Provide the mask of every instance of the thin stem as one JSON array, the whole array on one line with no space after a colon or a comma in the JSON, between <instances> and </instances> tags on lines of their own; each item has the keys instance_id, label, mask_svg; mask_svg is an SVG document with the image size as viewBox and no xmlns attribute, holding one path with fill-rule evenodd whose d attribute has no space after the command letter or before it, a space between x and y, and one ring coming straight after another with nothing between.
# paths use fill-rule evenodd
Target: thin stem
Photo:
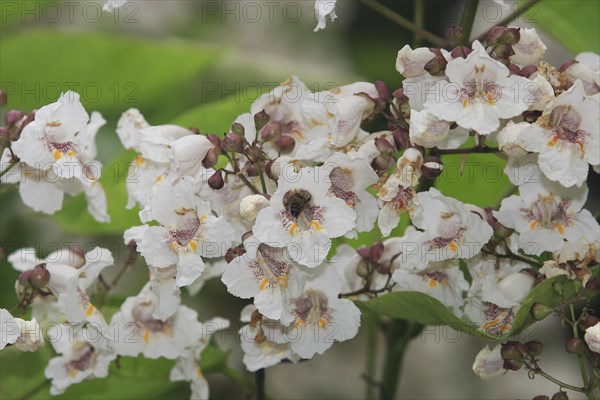
<instances>
[{"instance_id":1,"label":"thin stem","mask_svg":"<svg viewBox=\"0 0 600 400\"><path fill-rule=\"evenodd\" d=\"M542 0L530 0L522 6L517 3L518 5L517 9L508 16L474 39L480 41L484 40L492 29L496 26L505 26L526 12Z\"/></svg>"},{"instance_id":2,"label":"thin stem","mask_svg":"<svg viewBox=\"0 0 600 400\"><path fill-rule=\"evenodd\" d=\"M0 172L0 178L10 171L12 168L18 164L18 162L11 162L9 165Z\"/></svg>"},{"instance_id":3,"label":"thin stem","mask_svg":"<svg viewBox=\"0 0 600 400\"><path fill-rule=\"evenodd\" d=\"M391 321L386 333L386 337L387 351L379 397L381 399L394 399L398 383L398 378L401 368L403 356L409 340L408 329L408 323L404 320L395 319Z\"/></svg>"},{"instance_id":4,"label":"thin stem","mask_svg":"<svg viewBox=\"0 0 600 400\"><path fill-rule=\"evenodd\" d=\"M478 0L466 0L465 5L460 25L463 29L464 35L463 43L468 43L477 14L477 10L479 2Z\"/></svg>"},{"instance_id":5,"label":"thin stem","mask_svg":"<svg viewBox=\"0 0 600 400\"><path fill-rule=\"evenodd\" d=\"M533 367L528 365L529 368L533 373L538 374L550 381L563 388L574 391L578 392L585 393L584 388L574 386L561 381L548 374L542 370L533 357L530 361L533 365Z\"/></svg>"},{"instance_id":6,"label":"thin stem","mask_svg":"<svg viewBox=\"0 0 600 400\"><path fill-rule=\"evenodd\" d=\"M225 152L223 153L230 162L236 174L236 176L239 176L242 181L246 184L254 194L260 194L260 193L256 188L243 174L240 170L239 168L232 158L228 153Z\"/></svg>"},{"instance_id":7,"label":"thin stem","mask_svg":"<svg viewBox=\"0 0 600 400\"><path fill-rule=\"evenodd\" d=\"M255 372L255 376L256 398L258 400L265 400L265 383L266 373L264 368L261 368Z\"/></svg>"},{"instance_id":8,"label":"thin stem","mask_svg":"<svg viewBox=\"0 0 600 400\"><path fill-rule=\"evenodd\" d=\"M129 266L135 264L137 260L138 256L137 250L135 245L131 246L130 244L130 250L123 262L121 268L115 277L109 285L109 289L114 288L118 283L127 270Z\"/></svg>"},{"instance_id":9,"label":"thin stem","mask_svg":"<svg viewBox=\"0 0 600 400\"><path fill-rule=\"evenodd\" d=\"M419 29L424 29L424 21L425 5L423 0L414 0L415 23ZM414 47L420 47L422 40L422 35L418 32L414 32Z\"/></svg>"},{"instance_id":10,"label":"thin stem","mask_svg":"<svg viewBox=\"0 0 600 400\"><path fill-rule=\"evenodd\" d=\"M449 43L444 39L428 31L409 20L403 17L387 7L374 0L361 0L364 4L382 15L408 30L417 33L425 39L439 47L446 47Z\"/></svg>"},{"instance_id":11,"label":"thin stem","mask_svg":"<svg viewBox=\"0 0 600 400\"><path fill-rule=\"evenodd\" d=\"M580 371L582 378L584 387L587 387L589 383L584 358L582 354L578 354L578 359ZM570 303L569 306L571 316L573 335L575 338L579 338L579 334L578 330L577 319L575 315L575 311L573 303Z\"/></svg>"},{"instance_id":12,"label":"thin stem","mask_svg":"<svg viewBox=\"0 0 600 400\"><path fill-rule=\"evenodd\" d=\"M20 400L24 400L28 399L32 397L47 386L50 382L50 380L46 379L45 379L39 383L19 398Z\"/></svg>"},{"instance_id":13,"label":"thin stem","mask_svg":"<svg viewBox=\"0 0 600 400\"><path fill-rule=\"evenodd\" d=\"M435 153L438 155L464 154L485 153L499 153L502 151L497 148L484 146L476 146L469 148L447 149L436 149Z\"/></svg>"},{"instance_id":14,"label":"thin stem","mask_svg":"<svg viewBox=\"0 0 600 400\"><path fill-rule=\"evenodd\" d=\"M261 163L257 163L257 168L260 179L261 185L262 190L264 194L268 194L267 191L266 182L264 176L264 174Z\"/></svg>"}]
</instances>

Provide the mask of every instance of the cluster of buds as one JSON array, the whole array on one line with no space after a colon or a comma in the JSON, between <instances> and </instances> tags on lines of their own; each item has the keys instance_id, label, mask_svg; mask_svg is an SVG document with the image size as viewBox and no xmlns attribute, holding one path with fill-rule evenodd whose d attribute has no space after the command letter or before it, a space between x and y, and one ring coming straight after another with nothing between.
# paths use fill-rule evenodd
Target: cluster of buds
<instances>
[{"instance_id":1,"label":"cluster of buds","mask_svg":"<svg viewBox=\"0 0 600 400\"><path fill-rule=\"evenodd\" d=\"M50 280L50 273L46 268L46 263L40 263L33 268L22 272L19 276L16 284L18 297L20 302L19 307L23 309L27 308L28 306L38 294L46 295L49 293L45 290Z\"/></svg>"},{"instance_id":2,"label":"cluster of buds","mask_svg":"<svg viewBox=\"0 0 600 400\"><path fill-rule=\"evenodd\" d=\"M528 365L528 363L543 352L543 344L538 341L530 341L524 344L517 341L510 341L503 344L502 343L501 354L504 361L504 369L516 371L520 369L525 365Z\"/></svg>"},{"instance_id":3,"label":"cluster of buds","mask_svg":"<svg viewBox=\"0 0 600 400\"><path fill-rule=\"evenodd\" d=\"M5 115L4 122L4 126L0 127L0 145L2 148L9 147L10 143L19 139L24 127L29 123L34 120L35 114L35 110L26 115L21 110L9 110ZM8 99L6 92L0 90L0 106L6 106Z\"/></svg>"}]
</instances>

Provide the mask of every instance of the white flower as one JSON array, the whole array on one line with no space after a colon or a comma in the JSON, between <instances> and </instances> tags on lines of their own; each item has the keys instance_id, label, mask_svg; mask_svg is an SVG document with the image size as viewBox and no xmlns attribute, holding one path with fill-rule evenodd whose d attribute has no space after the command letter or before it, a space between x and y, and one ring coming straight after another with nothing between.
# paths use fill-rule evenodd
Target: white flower
<instances>
[{"instance_id":1,"label":"white flower","mask_svg":"<svg viewBox=\"0 0 600 400\"><path fill-rule=\"evenodd\" d=\"M117 123L116 132L123 146L127 149L131 149L139 152L140 150L141 135L140 131L145 128L149 128L150 124L145 119L138 109L132 108L124 112Z\"/></svg>"},{"instance_id":2,"label":"white flower","mask_svg":"<svg viewBox=\"0 0 600 400\"><path fill-rule=\"evenodd\" d=\"M423 161L423 156L421 152L415 148L408 148L398 160L396 165L396 169L383 185L377 194L378 198L384 201L390 201L396 197L400 191L400 187L405 188L414 187L418 184L422 174L421 169Z\"/></svg>"},{"instance_id":3,"label":"white flower","mask_svg":"<svg viewBox=\"0 0 600 400\"><path fill-rule=\"evenodd\" d=\"M405 45L398 53L396 61L396 69L403 77L408 78L418 77L426 74L428 75L424 68L427 63L435 57L435 54L428 48L417 48L413 50L409 45Z\"/></svg>"},{"instance_id":4,"label":"white flower","mask_svg":"<svg viewBox=\"0 0 600 400\"><path fill-rule=\"evenodd\" d=\"M410 121L409 135L411 143L417 145L429 148L434 147L445 149L458 148L468 139L469 135L468 131L461 128L450 130L450 123L446 121L438 119L427 111L420 111L411 110Z\"/></svg>"},{"instance_id":5,"label":"white flower","mask_svg":"<svg viewBox=\"0 0 600 400\"><path fill-rule=\"evenodd\" d=\"M40 347L44 345L44 340L39 324L35 317L30 321L26 321L20 318L15 318L5 309L0 309L0 350L4 349L8 344L14 345L18 350L29 352L34 352Z\"/></svg>"},{"instance_id":6,"label":"white flower","mask_svg":"<svg viewBox=\"0 0 600 400\"><path fill-rule=\"evenodd\" d=\"M103 11L109 12L113 12L116 9L120 8L129 1L127 0L109 0L102 6Z\"/></svg>"},{"instance_id":7,"label":"white flower","mask_svg":"<svg viewBox=\"0 0 600 400\"><path fill-rule=\"evenodd\" d=\"M505 374L508 370L504 369L504 360L502 357L501 352L502 344L498 344L491 350L487 344L477 355L472 368L474 373L481 379L485 381L489 381L494 380Z\"/></svg>"},{"instance_id":8,"label":"white flower","mask_svg":"<svg viewBox=\"0 0 600 400\"><path fill-rule=\"evenodd\" d=\"M383 236L389 236L392 230L398 226L402 214L407 211L410 216L417 208L418 202L415 189L412 187L405 188L399 187L397 194L391 200L387 201L379 199L380 206L380 210L378 218L378 225Z\"/></svg>"},{"instance_id":9,"label":"white flower","mask_svg":"<svg viewBox=\"0 0 600 400\"><path fill-rule=\"evenodd\" d=\"M342 288L342 283L339 274L333 269L325 265L313 271L311 278L306 281L304 289L301 294L294 299L292 312L295 317L294 323L283 331L283 335L275 337L275 342L280 343L291 342L291 350L302 358L311 358L316 354L322 354L336 341L343 341L351 339L357 334L360 323L360 311L350 300L337 298Z\"/></svg>"},{"instance_id":10,"label":"white flower","mask_svg":"<svg viewBox=\"0 0 600 400\"><path fill-rule=\"evenodd\" d=\"M271 197L269 206L261 210L256 220L253 230L254 235L262 242L274 247L287 247L289 253L295 261L308 267L317 267L325 258L331 245L331 238L342 236L355 227L356 215L353 209L343 200L329 194L329 175L323 167L313 168L303 168L297 173L292 165L286 165L278 181L278 189Z\"/></svg>"},{"instance_id":11,"label":"white flower","mask_svg":"<svg viewBox=\"0 0 600 400\"><path fill-rule=\"evenodd\" d=\"M152 358L163 357L173 359L186 355L197 343L203 337L203 326L197 319L197 312L183 305L179 305L175 313L165 320L158 319L154 317L158 304L158 296L152 289L150 284L147 284L137 296L127 298L121 307L120 311L113 316L111 324L119 338L129 338L114 342L115 349L118 355L136 356L142 352L145 357Z\"/></svg>"},{"instance_id":12,"label":"white flower","mask_svg":"<svg viewBox=\"0 0 600 400\"><path fill-rule=\"evenodd\" d=\"M316 32L326 27L326 22L327 16L333 22L337 17L335 10L337 0L315 0L315 13L318 23L314 31Z\"/></svg>"},{"instance_id":13,"label":"white flower","mask_svg":"<svg viewBox=\"0 0 600 400\"><path fill-rule=\"evenodd\" d=\"M582 237L575 242L567 242L558 250L553 254L554 260L549 260L545 261L539 272L549 278L557 276L564 275L571 279L579 279L585 287L593 272L588 267L589 263L600 258L598 252L600 248L600 244L597 236L595 241L590 241L587 237Z\"/></svg>"},{"instance_id":14,"label":"white flower","mask_svg":"<svg viewBox=\"0 0 600 400\"><path fill-rule=\"evenodd\" d=\"M514 123L513 121L509 121L505 127L498 132L496 139L498 143L498 148L511 158L516 158L527 154L527 150L517 143L519 136L523 130L529 127L530 123L524 122Z\"/></svg>"},{"instance_id":15,"label":"white flower","mask_svg":"<svg viewBox=\"0 0 600 400\"><path fill-rule=\"evenodd\" d=\"M543 111L549 103L551 103L555 98L555 93L553 88L549 81L541 74L536 74L535 76L527 86L529 92L527 102L530 103L528 110L532 111Z\"/></svg>"},{"instance_id":16,"label":"white flower","mask_svg":"<svg viewBox=\"0 0 600 400\"><path fill-rule=\"evenodd\" d=\"M590 52L585 52L577 55L575 59L577 62L565 69L564 72L572 83L579 79L582 81L586 94L592 96L600 92L600 55Z\"/></svg>"},{"instance_id":17,"label":"white flower","mask_svg":"<svg viewBox=\"0 0 600 400\"><path fill-rule=\"evenodd\" d=\"M217 317L202 323L204 335L192 349L183 356L177 358L176 363L170 373L170 381L186 381L190 382L191 393L190 400L204 400L209 398L209 388L208 383L202 372L201 365L201 353L206 348L211 336L219 330L225 329L229 327L229 321Z\"/></svg>"},{"instance_id":18,"label":"white flower","mask_svg":"<svg viewBox=\"0 0 600 400\"><path fill-rule=\"evenodd\" d=\"M539 255L545 251L555 251L562 247L564 240L575 241L583 237L593 240L597 240L598 234L598 224L588 210L582 209L587 197L588 190L586 186L565 188L556 183L540 177L538 182L525 183L519 187L520 196L514 195L504 199L501 204L500 210L492 212L494 216L502 224L519 232L519 247L527 254Z\"/></svg>"},{"instance_id":19,"label":"white flower","mask_svg":"<svg viewBox=\"0 0 600 400\"><path fill-rule=\"evenodd\" d=\"M226 285L229 292L236 296L244 298L254 297L254 303L262 315L272 320L281 320L281 324L288 324L294 320L291 310L290 300L302 290L306 275L301 269L291 258L285 248L272 247L264 243L260 243L254 236L244 240L245 253L231 261L227 267L221 281Z\"/></svg>"},{"instance_id":20,"label":"white flower","mask_svg":"<svg viewBox=\"0 0 600 400\"><path fill-rule=\"evenodd\" d=\"M264 195L258 194L253 194L245 197L241 199L240 204L240 216L244 219L251 222L255 220L260 210L264 208L269 205L269 201Z\"/></svg>"},{"instance_id":21,"label":"white flower","mask_svg":"<svg viewBox=\"0 0 600 400\"><path fill-rule=\"evenodd\" d=\"M148 264L155 267L167 267L177 263L177 272L176 285L180 287L189 285L200 276L204 269L203 258L211 258L222 257L230 246L234 239L233 230L223 217L215 217L212 213L210 204L200 199L195 193L193 180L189 178L183 178L175 185L161 185L152 198L149 213L152 219L157 221L162 225L148 227L143 234L142 239L138 244L138 248Z\"/></svg>"},{"instance_id":22,"label":"white flower","mask_svg":"<svg viewBox=\"0 0 600 400\"><path fill-rule=\"evenodd\" d=\"M102 336L102 333L90 325L84 327L67 324L57 324L49 331L50 341L59 356L52 358L45 370L45 376L53 381L49 392L55 396L63 393L70 386L88 379L97 378L104 378L108 375L109 363L116 358L116 354L112 348L110 342Z\"/></svg>"},{"instance_id":23,"label":"white flower","mask_svg":"<svg viewBox=\"0 0 600 400\"><path fill-rule=\"evenodd\" d=\"M346 204L356 211L356 231L361 232L369 231L373 228L378 212L377 199L366 190L378 181L378 177L371 167L366 157L350 156L343 153L336 153L325 161L324 169L329 172L329 181L331 185L329 189L329 194L345 201Z\"/></svg>"},{"instance_id":24,"label":"white flower","mask_svg":"<svg viewBox=\"0 0 600 400\"><path fill-rule=\"evenodd\" d=\"M86 127L89 117L79 99L79 95L71 90L61 95L57 102L44 106L36 112L34 121L26 125L19 139L12 144L12 149L21 161L37 169L47 170L51 167L57 176L68 179L76 178L87 184L88 182L83 173L83 166L79 158L80 144L76 134Z\"/></svg>"},{"instance_id":25,"label":"white flower","mask_svg":"<svg viewBox=\"0 0 600 400\"><path fill-rule=\"evenodd\" d=\"M596 353L600 353L600 322L586 329L586 332L584 337L585 341L588 345L591 351Z\"/></svg>"},{"instance_id":26,"label":"white flower","mask_svg":"<svg viewBox=\"0 0 600 400\"><path fill-rule=\"evenodd\" d=\"M499 120L513 117L520 114L528 108L527 97L528 91L526 90L529 80L519 76L511 75L507 67L490 57L483 46L476 40L473 44L473 51L465 58L458 58L449 62L446 67L446 75L450 81L442 80L437 82L426 94L425 109L438 118L447 121L455 121L465 129L472 129L485 135L495 131L500 126Z\"/></svg>"},{"instance_id":27,"label":"white flower","mask_svg":"<svg viewBox=\"0 0 600 400\"><path fill-rule=\"evenodd\" d=\"M420 192L416 194L419 206L411 214L412 223L417 227L424 230L414 244L411 260L418 269L423 270L430 261L436 262L454 258L471 258L480 252L481 248L492 237L493 229L480 216L470 211L465 204L453 198L444 196L436 188L432 188L427 192Z\"/></svg>"},{"instance_id":28,"label":"white flower","mask_svg":"<svg viewBox=\"0 0 600 400\"><path fill-rule=\"evenodd\" d=\"M574 185L581 186L586 179L588 171L588 164L595 165L600 164L600 115L598 111L600 106L597 101L585 95L582 81L577 81L570 89L559 96L554 102L549 105L535 123L519 134L519 143L526 149L533 152L539 153L539 166L543 173L551 180L560 182L564 186L569 187Z\"/></svg>"},{"instance_id":29,"label":"white flower","mask_svg":"<svg viewBox=\"0 0 600 400\"><path fill-rule=\"evenodd\" d=\"M292 352L290 343L276 343L273 341L275 336L279 337L284 336L282 332L285 327L277 321L267 319L260 314L255 306L251 304L244 307L241 313L241 321L248 323L239 330L241 343L241 347L244 353L243 362L247 369L252 372L275 365L285 359L289 360L295 363L299 361L300 357Z\"/></svg>"},{"instance_id":30,"label":"white flower","mask_svg":"<svg viewBox=\"0 0 600 400\"><path fill-rule=\"evenodd\" d=\"M542 42L534 28L519 28L520 37L519 42L513 45L512 48L515 54L509 57L511 62L522 65L536 65L543 57L547 48L543 42Z\"/></svg>"}]
</instances>

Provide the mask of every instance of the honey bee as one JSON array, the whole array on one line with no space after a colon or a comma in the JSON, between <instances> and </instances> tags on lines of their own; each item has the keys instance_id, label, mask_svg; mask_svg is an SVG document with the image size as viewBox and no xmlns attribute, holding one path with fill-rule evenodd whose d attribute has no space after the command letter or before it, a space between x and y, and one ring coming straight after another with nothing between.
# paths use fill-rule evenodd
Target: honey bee
<instances>
[{"instance_id":1,"label":"honey bee","mask_svg":"<svg viewBox=\"0 0 600 400\"><path fill-rule=\"evenodd\" d=\"M283 204L286 210L295 218L297 218L305 208L308 203L312 198L311 194L307 191L303 189L294 189L285 193L283 200Z\"/></svg>"}]
</instances>

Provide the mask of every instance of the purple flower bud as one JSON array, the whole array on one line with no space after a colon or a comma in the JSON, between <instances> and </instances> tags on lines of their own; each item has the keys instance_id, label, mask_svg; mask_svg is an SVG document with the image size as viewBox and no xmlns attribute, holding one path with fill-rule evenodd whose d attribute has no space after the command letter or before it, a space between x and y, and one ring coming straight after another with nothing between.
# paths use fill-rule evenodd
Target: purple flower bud
<instances>
[{"instance_id":1,"label":"purple flower bud","mask_svg":"<svg viewBox=\"0 0 600 400\"><path fill-rule=\"evenodd\" d=\"M522 76L526 77L530 77L532 75L536 72L537 72L537 66L533 65L528 65L521 68L521 72Z\"/></svg>"},{"instance_id":2,"label":"purple flower bud","mask_svg":"<svg viewBox=\"0 0 600 400\"><path fill-rule=\"evenodd\" d=\"M387 170L390 166L391 162L393 159L390 155L385 153L381 153L381 154L377 156L373 159L371 163L371 167L376 171L380 171Z\"/></svg>"},{"instance_id":3,"label":"purple flower bud","mask_svg":"<svg viewBox=\"0 0 600 400\"><path fill-rule=\"evenodd\" d=\"M0 141L7 143L10 141L10 134L9 130L5 127L0 127Z\"/></svg>"},{"instance_id":4,"label":"purple flower bud","mask_svg":"<svg viewBox=\"0 0 600 400\"><path fill-rule=\"evenodd\" d=\"M34 287L38 289L42 289L46 287L50 279L50 274L46 267L46 263L42 263L35 266L31 271L29 278L29 280Z\"/></svg>"},{"instance_id":5,"label":"purple flower bud","mask_svg":"<svg viewBox=\"0 0 600 400\"><path fill-rule=\"evenodd\" d=\"M221 170L218 170L207 180L209 187L215 190L219 190L223 188L224 184L224 182Z\"/></svg>"},{"instance_id":6,"label":"purple flower bud","mask_svg":"<svg viewBox=\"0 0 600 400\"><path fill-rule=\"evenodd\" d=\"M496 59L500 60L504 60L515 54L515 53L511 45L507 44L500 44L494 47L492 56ZM510 65L510 62L508 61L508 65Z\"/></svg>"},{"instance_id":7,"label":"purple flower bud","mask_svg":"<svg viewBox=\"0 0 600 400\"><path fill-rule=\"evenodd\" d=\"M234 259L246 253L245 249L241 247L235 247L233 248L229 248L226 253L224 257L225 257L225 261L229 264Z\"/></svg>"},{"instance_id":8,"label":"purple flower bud","mask_svg":"<svg viewBox=\"0 0 600 400\"><path fill-rule=\"evenodd\" d=\"M574 59L569 59L562 63L558 69L559 72L563 72L571 66L578 63L578 61Z\"/></svg>"},{"instance_id":9,"label":"purple flower bud","mask_svg":"<svg viewBox=\"0 0 600 400\"><path fill-rule=\"evenodd\" d=\"M443 164L440 158L433 156L429 156L424 159L422 165L421 170L424 176L429 179L434 179L438 177L442 174L443 170Z\"/></svg>"},{"instance_id":10,"label":"purple flower bud","mask_svg":"<svg viewBox=\"0 0 600 400\"><path fill-rule=\"evenodd\" d=\"M231 132L232 132L236 135L243 137L245 136L245 129L242 124L236 122L232 124L231 128Z\"/></svg>"},{"instance_id":11,"label":"purple flower bud","mask_svg":"<svg viewBox=\"0 0 600 400\"><path fill-rule=\"evenodd\" d=\"M283 136L282 136L274 142L275 147L282 153L288 153L292 151L294 149L295 145L295 141L291 136L285 135Z\"/></svg>"},{"instance_id":12,"label":"purple flower bud","mask_svg":"<svg viewBox=\"0 0 600 400\"><path fill-rule=\"evenodd\" d=\"M586 351L585 345L584 341L578 338L569 338L565 343L565 349L568 353L580 355L584 355Z\"/></svg>"},{"instance_id":13,"label":"purple flower bud","mask_svg":"<svg viewBox=\"0 0 600 400\"><path fill-rule=\"evenodd\" d=\"M393 97L397 100L405 103L409 101L409 99L404 93L403 88L398 88L400 89L396 89L393 93Z\"/></svg>"},{"instance_id":14,"label":"purple flower bud","mask_svg":"<svg viewBox=\"0 0 600 400\"><path fill-rule=\"evenodd\" d=\"M523 361L524 356L528 354L527 350L523 344L519 342L515 341L509 341L503 344L502 343L501 353L503 360L510 360Z\"/></svg>"},{"instance_id":15,"label":"purple flower bud","mask_svg":"<svg viewBox=\"0 0 600 400\"><path fill-rule=\"evenodd\" d=\"M521 68L515 64L511 63L510 63L508 67L510 71L513 75L523 76Z\"/></svg>"},{"instance_id":16,"label":"purple flower bud","mask_svg":"<svg viewBox=\"0 0 600 400\"><path fill-rule=\"evenodd\" d=\"M410 141L408 132L405 130L400 128L398 129L397 129L392 132L392 136L397 150L400 151L404 150L410 146Z\"/></svg>"},{"instance_id":17,"label":"purple flower bud","mask_svg":"<svg viewBox=\"0 0 600 400\"><path fill-rule=\"evenodd\" d=\"M282 136L282 132L280 124L273 122L269 122L261 129L260 134L262 140L267 142L274 141L278 139Z\"/></svg>"},{"instance_id":18,"label":"purple flower bud","mask_svg":"<svg viewBox=\"0 0 600 400\"><path fill-rule=\"evenodd\" d=\"M387 87L383 81L377 80L374 84L378 94L378 97L382 99L386 99L390 97L390 93Z\"/></svg>"},{"instance_id":19,"label":"purple flower bud","mask_svg":"<svg viewBox=\"0 0 600 400\"><path fill-rule=\"evenodd\" d=\"M441 75L445 70L447 63L447 61L439 49L433 48L429 49L435 54L435 57L425 64L424 69L432 75Z\"/></svg>"},{"instance_id":20,"label":"purple flower bud","mask_svg":"<svg viewBox=\"0 0 600 400\"><path fill-rule=\"evenodd\" d=\"M503 368L509 370L516 371L522 368L523 365L523 361L517 360L504 360Z\"/></svg>"},{"instance_id":21,"label":"purple flower bud","mask_svg":"<svg viewBox=\"0 0 600 400\"><path fill-rule=\"evenodd\" d=\"M552 396L551 400L569 400L567 395L566 392L560 391L559 391Z\"/></svg>"},{"instance_id":22,"label":"purple flower bud","mask_svg":"<svg viewBox=\"0 0 600 400\"><path fill-rule=\"evenodd\" d=\"M462 27L452 25L446 32L446 37L452 41L456 43L459 43L463 41L464 35L464 30Z\"/></svg>"},{"instance_id":23,"label":"purple flower bud","mask_svg":"<svg viewBox=\"0 0 600 400\"><path fill-rule=\"evenodd\" d=\"M380 259L382 255L384 250L384 246L382 242L378 242L371 246L369 254L369 257L371 261L376 262Z\"/></svg>"},{"instance_id":24,"label":"purple flower bud","mask_svg":"<svg viewBox=\"0 0 600 400\"><path fill-rule=\"evenodd\" d=\"M208 140L212 143L215 148L218 155L220 155L222 151L221 144L221 140L217 135L213 134L210 134L206 136Z\"/></svg>"},{"instance_id":25,"label":"purple flower bud","mask_svg":"<svg viewBox=\"0 0 600 400\"><path fill-rule=\"evenodd\" d=\"M520 39L520 28L512 27L508 27L510 28L507 28L503 31L498 39L498 42L502 44L509 45L513 45L518 43Z\"/></svg>"},{"instance_id":26,"label":"purple flower bud","mask_svg":"<svg viewBox=\"0 0 600 400\"><path fill-rule=\"evenodd\" d=\"M600 280L598 277L594 277L590 279L589 279L585 286L586 289L591 291L596 292L600 291Z\"/></svg>"},{"instance_id":27,"label":"purple flower bud","mask_svg":"<svg viewBox=\"0 0 600 400\"><path fill-rule=\"evenodd\" d=\"M486 40L489 44L493 44L497 42L506 29L506 27L502 26L496 26L491 29L486 38Z\"/></svg>"},{"instance_id":28,"label":"purple flower bud","mask_svg":"<svg viewBox=\"0 0 600 400\"><path fill-rule=\"evenodd\" d=\"M593 326L599 323L600 322L600 318L597 317L589 314L584 315L580 320L580 324L583 330L584 330Z\"/></svg>"},{"instance_id":29,"label":"purple flower bud","mask_svg":"<svg viewBox=\"0 0 600 400\"><path fill-rule=\"evenodd\" d=\"M537 356L543 352L544 347L542 343L538 341L530 341L526 343L525 342L525 347L530 355L535 356Z\"/></svg>"},{"instance_id":30,"label":"purple flower bud","mask_svg":"<svg viewBox=\"0 0 600 400\"><path fill-rule=\"evenodd\" d=\"M454 58L463 58L467 56L472 50L469 48L463 46L459 46L454 48L451 52L451 57Z\"/></svg>"},{"instance_id":31,"label":"purple flower bud","mask_svg":"<svg viewBox=\"0 0 600 400\"><path fill-rule=\"evenodd\" d=\"M242 153L244 149L244 139L240 136L232 132L226 134L221 142L221 146L223 150L227 152L238 153Z\"/></svg>"},{"instance_id":32,"label":"purple flower bud","mask_svg":"<svg viewBox=\"0 0 600 400\"><path fill-rule=\"evenodd\" d=\"M375 139L375 145L377 149L380 153L386 154L390 154L394 152L395 150L394 148L386 138L382 137L379 137Z\"/></svg>"},{"instance_id":33,"label":"purple flower bud","mask_svg":"<svg viewBox=\"0 0 600 400\"><path fill-rule=\"evenodd\" d=\"M211 148L207 153L205 157L202 162L203 166L207 168L211 168L215 166L217 164L218 160L218 150L215 148Z\"/></svg>"},{"instance_id":34,"label":"purple flower bud","mask_svg":"<svg viewBox=\"0 0 600 400\"><path fill-rule=\"evenodd\" d=\"M23 285L27 285L29 282L30 276L33 270L31 269L27 270L26 270L20 273L18 279L19 284Z\"/></svg>"},{"instance_id":35,"label":"purple flower bud","mask_svg":"<svg viewBox=\"0 0 600 400\"><path fill-rule=\"evenodd\" d=\"M20 121L24 115L21 111L17 110L9 110L5 116L5 121L6 125L13 125Z\"/></svg>"},{"instance_id":36,"label":"purple flower bud","mask_svg":"<svg viewBox=\"0 0 600 400\"><path fill-rule=\"evenodd\" d=\"M254 120L256 131L259 132L270 120L270 116L263 110L258 113L254 115Z\"/></svg>"}]
</instances>

